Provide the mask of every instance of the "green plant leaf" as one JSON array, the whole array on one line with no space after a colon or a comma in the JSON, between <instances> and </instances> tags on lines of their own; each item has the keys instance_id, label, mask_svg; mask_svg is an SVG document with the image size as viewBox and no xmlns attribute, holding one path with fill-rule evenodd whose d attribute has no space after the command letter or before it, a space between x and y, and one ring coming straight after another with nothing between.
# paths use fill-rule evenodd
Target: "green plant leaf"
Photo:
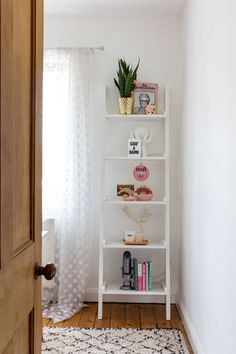
<instances>
[{"instance_id":1,"label":"green plant leaf","mask_svg":"<svg viewBox=\"0 0 236 354\"><path fill-rule=\"evenodd\" d=\"M125 79L122 73L119 73L118 78L120 90L120 96L123 97L124 97L125 83Z\"/></svg>"},{"instance_id":2,"label":"green plant leaf","mask_svg":"<svg viewBox=\"0 0 236 354\"><path fill-rule=\"evenodd\" d=\"M120 88L118 83L116 79L114 77L114 82L120 93Z\"/></svg>"},{"instance_id":3,"label":"green plant leaf","mask_svg":"<svg viewBox=\"0 0 236 354\"><path fill-rule=\"evenodd\" d=\"M119 60L118 58L118 64L117 79L114 78L114 82L119 91L121 97L131 97L133 89L134 89L134 80L136 80L138 67L139 67L140 59L139 59L135 69L134 69L132 65L126 63L125 59L120 58Z\"/></svg>"},{"instance_id":4,"label":"green plant leaf","mask_svg":"<svg viewBox=\"0 0 236 354\"><path fill-rule=\"evenodd\" d=\"M130 71L126 77L125 84L125 97L131 97L132 91L132 85L133 81L132 76L132 72Z\"/></svg>"},{"instance_id":5,"label":"green plant leaf","mask_svg":"<svg viewBox=\"0 0 236 354\"><path fill-rule=\"evenodd\" d=\"M123 63L122 65L122 60L121 58L118 62L119 68L119 75L118 73L120 87L120 91L121 97L124 97L125 85L125 76L124 71L122 67Z\"/></svg>"},{"instance_id":6,"label":"green plant leaf","mask_svg":"<svg viewBox=\"0 0 236 354\"><path fill-rule=\"evenodd\" d=\"M138 61L138 62L134 70L133 75L133 80L136 80L137 78L137 72L140 62L140 57Z\"/></svg>"},{"instance_id":7,"label":"green plant leaf","mask_svg":"<svg viewBox=\"0 0 236 354\"><path fill-rule=\"evenodd\" d=\"M128 75L128 74L130 70L130 65L127 65L125 61L125 59L120 59L120 62L124 75Z\"/></svg>"}]
</instances>

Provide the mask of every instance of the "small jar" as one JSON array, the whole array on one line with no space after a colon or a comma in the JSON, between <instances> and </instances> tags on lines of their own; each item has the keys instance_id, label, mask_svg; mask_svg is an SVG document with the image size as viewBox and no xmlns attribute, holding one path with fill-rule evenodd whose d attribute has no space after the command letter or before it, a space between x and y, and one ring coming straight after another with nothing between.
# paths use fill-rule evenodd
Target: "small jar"
<instances>
[{"instance_id":1,"label":"small jar","mask_svg":"<svg viewBox=\"0 0 236 354\"><path fill-rule=\"evenodd\" d=\"M132 230L133 231L125 231L125 241L130 242L135 242L136 231Z\"/></svg>"}]
</instances>

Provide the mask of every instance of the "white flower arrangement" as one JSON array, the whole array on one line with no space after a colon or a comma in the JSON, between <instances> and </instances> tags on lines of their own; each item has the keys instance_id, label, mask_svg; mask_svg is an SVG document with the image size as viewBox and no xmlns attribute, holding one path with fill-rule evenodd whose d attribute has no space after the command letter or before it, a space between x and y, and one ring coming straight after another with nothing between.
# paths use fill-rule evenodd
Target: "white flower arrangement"
<instances>
[{"instance_id":1,"label":"white flower arrangement","mask_svg":"<svg viewBox=\"0 0 236 354\"><path fill-rule=\"evenodd\" d=\"M140 229L141 234L143 234L144 230L143 228L143 224L146 223L151 215L151 214L148 209L149 208L144 207L140 212L139 214L136 213L131 211L128 205L124 205L122 208L122 209L128 217L136 223Z\"/></svg>"}]
</instances>

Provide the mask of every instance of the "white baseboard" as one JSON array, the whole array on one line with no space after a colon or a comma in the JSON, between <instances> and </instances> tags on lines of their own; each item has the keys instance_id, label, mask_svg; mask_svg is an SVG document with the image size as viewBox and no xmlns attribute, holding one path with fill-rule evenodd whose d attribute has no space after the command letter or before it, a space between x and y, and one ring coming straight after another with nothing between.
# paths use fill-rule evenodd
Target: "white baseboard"
<instances>
[{"instance_id":1,"label":"white baseboard","mask_svg":"<svg viewBox=\"0 0 236 354\"><path fill-rule=\"evenodd\" d=\"M118 302L139 303L165 303L165 297L163 296L153 296L123 295L104 295L104 302ZM96 288L88 288L86 291L85 297L85 301L90 302L98 302L98 289ZM175 303L175 294L171 295L171 303Z\"/></svg>"},{"instance_id":2,"label":"white baseboard","mask_svg":"<svg viewBox=\"0 0 236 354\"><path fill-rule=\"evenodd\" d=\"M205 354L201 346L199 339L193 326L187 311L183 303L179 297L177 297L177 302L176 304L182 321L192 348L194 353L195 354Z\"/></svg>"}]
</instances>

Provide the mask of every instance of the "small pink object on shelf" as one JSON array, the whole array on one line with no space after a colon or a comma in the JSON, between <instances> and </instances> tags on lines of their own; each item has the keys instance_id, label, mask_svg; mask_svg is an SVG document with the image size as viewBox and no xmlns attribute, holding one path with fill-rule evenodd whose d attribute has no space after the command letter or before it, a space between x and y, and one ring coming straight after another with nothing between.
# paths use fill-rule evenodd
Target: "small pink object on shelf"
<instances>
[{"instance_id":1,"label":"small pink object on shelf","mask_svg":"<svg viewBox=\"0 0 236 354\"><path fill-rule=\"evenodd\" d=\"M156 113L156 108L154 104L152 104L148 105L145 109L145 113L148 115L151 115Z\"/></svg>"},{"instance_id":2,"label":"small pink object on shelf","mask_svg":"<svg viewBox=\"0 0 236 354\"><path fill-rule=\"evenodd\" d=\"M139 181L143 182L143 181L147 180L150 174L150 172L148 168L149 167L147 167L141 163L141 164L138 165L134 167L133 171L133 175L136 180Z\"/></svg>"},{"instance_id":3,"label":"small pink object on shelf","mask_svg":"<svg viewBox=\"0 0 236 354\"><path fill-rule=\"evenodd\" d=\"M153 194L151 188L149 187L144 185L139 187L135 190L135 194L134 194L137 200L140 201L149 201L153 198Z\"/></svg>"},{"instance_id":4,"label":"small pink object on shelf","mask_svg":"<svg viewBox=\"0 0 236 354\"><path fill-rule=\"evenodd\" d=\"M145 291L146 291L146 264L144 263L142 263L142 282L143 282L142 286L142 290Z\"/></svg>"},{"instance_id":5,"label":"small pink object on shelf","mask_svg":"<svg viewBox=\"0 0 236 354\"><path fill-rule=\"evenodd\" d=\"M142 263L138 263L138 291L142 291L143 290L143 286L142 271Z\"/></svg>"}]
</instances>

